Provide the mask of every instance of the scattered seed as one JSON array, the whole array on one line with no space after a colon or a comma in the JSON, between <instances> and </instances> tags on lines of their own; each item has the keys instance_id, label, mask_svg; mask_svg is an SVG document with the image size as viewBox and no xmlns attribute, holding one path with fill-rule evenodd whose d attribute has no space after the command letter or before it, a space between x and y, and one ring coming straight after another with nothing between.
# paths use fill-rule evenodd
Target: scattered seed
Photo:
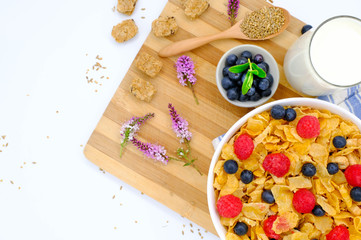
<instances>
[{"instance_id":1,"label":"scattered seed","mask_svg":"<svg viewBox=\"0 0 361 240\"><path fill-rule=\"evenodd\" d=\"M80 146L81 147L83 147L82 143Z\"/></svg>"},{"instance_id":2,"label":"scattered seed","mask_svg":"<svg viewBox=\"0 0 361 240\"><path fill-rule=\"evenodd\" d=\"M115 199L115 195L113 195L112 199Z\"/></svg>"},{"instance_id":3,"label":"scattered seed","mask_svg":"<svg viewBox=\"0 0 361 240\"><path fill-rule=\"evenodd\" d=\"M114 6L112 9L113 12L115 12L116 7Z\"/></svg>"},{"instance_id":4,"label":"scattered seed","mask_svg":"<svg viewBox=\"0 0 361 240\"><path fill-rule=\"evenodd\" d=\"M120 186L120 190L122 190L123 186Z\"/></svg>"},{"instance_id":5,"label":"scattered seed","mask_svg":"<svg viewBox=\"0 0 361 240\"><path fill-rule=\"evenodd\" d=\"M143 17L142 15L141 19L145 19L144 15Z\"/></svg>"},{"instance_id":6,"label":"scattered seed","mask_svg":"<svg viewBox=\"0 0 361 240\"><path fill-rule=\"evenodd\" d=\"M190 228L190 232L194 233L195 232L191 229Z\"/></svg>"},{"instance_id":7,"label":"scattered seed","mask_svg":"<svg viewBox=\"0 0 361 240\"><path fill-rule=\"evenodd\" d=\"M117 228L118 227L114 227L115 231Z\"/></svg>"},{"instance_id":8,"label":"scattered seed","mask_svg":"<svg viewBox=\"0 0 361 240\"><path fill-rule=\"evenodd\" d=\"M51 137L47 136L46 138L49 139Z\"/></svg>"},{"instance_id":9,"label":"scattered seed","mask_svg":"<svg viewBox=\"0 0 361 240\"><path fill-rule=\"evenodd\" d=\"M11 179L10 182L11 184L15 184L14 183Z\"/></svg>"},{"instance_id":10,"label":"scattered seed","mask_svg":"<svg viewBox=\"0 0 361 240\"><path fill-rule=\"evenodd\" d=\"M193 227L192 223L190 223L190 226Z\"/></svg>"},{"instance_id":11,"label":"scattered seed","mask_svg":"<svg viewBox=\"0 0 361 240\"><path fill-rule=\"evenodd\" d=\"M32 162L32 164L36 164L36 162Z\"/></svg>"},{"instance_id":12,"label":"scattered seed","mask_svg":"<svg viewBox=\"0 0 361 240\"><path fill-rule=\"evenodd\" d=\"M137 219L136 221L135 219L135 223L138 223Z\"/></svg>"},{"instance_id":13,"label":"scattered seed","mask_svg":"<svg viewBox=\"0 0 361 240\"><path fill-rule=\"evenodd\" d=\"M146 10L146 8L141 8L142 11Z\"/></svg>"},{"instance_id":14,"label":"scattered seed","mask_svg":"<svg viewBox=\"0 0 361 240\"><path fill-rule=\"evenodd\" d=\"M182 235L184 235L184 231L182 229Z\"/></svg>"}]
</instances>

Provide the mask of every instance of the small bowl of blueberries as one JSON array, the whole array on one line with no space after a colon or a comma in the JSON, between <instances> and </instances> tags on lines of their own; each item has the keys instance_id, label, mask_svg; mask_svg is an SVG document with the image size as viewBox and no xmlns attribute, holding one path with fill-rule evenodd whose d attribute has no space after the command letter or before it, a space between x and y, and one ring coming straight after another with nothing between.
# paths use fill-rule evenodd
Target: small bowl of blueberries
<instances>
[{"instance_id":1,"label":"small bowl of blueberries","mask_svg":"<svg viewBox=\"0 0 361 240\"><path fill-rule=\"evenodd\" d=\"M216 74L216 80L217 86L222 96L229 102L240 107L255 107L261 105L269 100L273 95L277 89L279 82L279 69L276 61L268 51L256 45L245 44L234 47L224 54L217 65Z\"/></svg>"}]
</instances>

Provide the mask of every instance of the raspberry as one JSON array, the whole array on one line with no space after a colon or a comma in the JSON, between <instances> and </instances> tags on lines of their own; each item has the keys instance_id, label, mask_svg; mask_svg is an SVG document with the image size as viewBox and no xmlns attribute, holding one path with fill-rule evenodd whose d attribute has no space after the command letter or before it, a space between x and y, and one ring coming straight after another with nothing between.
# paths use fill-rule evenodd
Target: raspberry
<instances>
[{"instance_id":1,"label":"raspberry","mask_svg":"<svg viewBox=\"0 0 361 240\"><path fill-rule=\"evenodd\" d=\"M267 155L263 162L263 165L262 165L265 170L278 177L282 177L287 173L288 173L290 166L290 161L288 157L281 153L273 153L275 154L271 154Z\"/></svg>"},{"instance_id":2,"label":"raspberry","mask_svg":"<svg viewBox=\"0 0 361 240\"><path fill-rule=\"evenodd\" d=\"M309 115L302 117L297 124L297 125L296 129L298 134L303 138L307 138L305 139L317 137L320 133L320 124L317 118L313 116L307 116Z\"/></svg>"},{"instance_id":3,"label":"raspberry","mask_svg":"<svg viewBox=\"0 0 361 240\"><path fill-rule=\"evenodd\" d=\"M302 213L311 213L315 206L316 201L315 197L313 193L306 189L300 189L294 194L293 199L293 205L297 212Z\"/></svg>"},{"instance_id":4,"label":"raspberry","mask_svg":"<svg viewBox=\"0 0 361 240\"><path fill-rule=\"evenodd\" d=\"M234 151L237 156L240 160L244 160L248 158L249 158L252 153L254 148L254 144L252 139L251 138L251 137L246 134L242 134L235 140L234 145Z\"/></svg>"},{"instance_id":5,"label":"raspberry","mask_svg":"<svg viewBox=\"0 0 361 240\"><path fill-rule=\"evenodd\" d=\"M220 216L228 218L233 218L239 215L242 210L243 205L241 200L237 197L233 195L229 194L229 195L222 196L217 202L216 206Z\"/></svg>"},{"instance_id":6,"label":"raspberry","mask_svg":"<svg viewBox=\"0 0 361 240\"><path fill-rule=\"evenodd\" d=\"M280 238L280 235L275 233L273 229L272 231L273 224L277 218L279 216L273 215L264 221L263 225L263 229L266 235L271 239L276 239L276 240Z\"/></svg>"},{"instance_id":7,"label":"raspberry","mask_svg":"<svg viewBox=\"0 0 361 240\"><path fill-rule=\"evenodd\" d=\"M345 176L348 183L349 184L354 187L361 187L361 165L359 164L356 164L352 165L347 168L346 167Z\"/></svg>"},{"instance_id":8,"label":"raspberry","mask_svg":"<svg viewBox=\"0 0 361 240\"><path fill-rule=\"evenodd\" d=\"M348 240L350 239L350 235L348 229L344 226L341 225L337 226L326 235L326 239L329 240Z\"/></svg>"}]
</instances>

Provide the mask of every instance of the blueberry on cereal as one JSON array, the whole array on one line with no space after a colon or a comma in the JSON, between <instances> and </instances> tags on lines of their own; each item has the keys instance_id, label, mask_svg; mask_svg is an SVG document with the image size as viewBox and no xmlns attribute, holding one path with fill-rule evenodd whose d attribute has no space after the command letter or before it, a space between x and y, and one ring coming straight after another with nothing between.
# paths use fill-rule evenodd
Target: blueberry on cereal
<instances>
[{"instance_id":1,"label":"blueberry on cereal","mask_svg":"<svg viewBox=\"0 0 361 240\"><path fill-rule=\"evenodd\" d=\"M315 216L319 216L317 217L323 216L325 215L325 211L323 209L320 205L316 205L313 209L312 212Z\"/></svg>"},{"instance_id":2,"label":"blueberry on cereal","mask_svg":"<svg viewBox=\"0 0 361 240\"><path fill-rule=\"evenodd\" d=\"M271 190L265 190L263 191L261 196L263 201L265 201L267 203L271 204L275 203L275 200Z\"/></svg>"},{"instance_id":3,"label":"blueberry on cereal","mask_svg":"<svg viewBox=\"0 0 361 240\"><path fill-rule=\"evenodd\" d=\"M223 166L226 173L231 174L233 174L237 172L238 170L238 163L234 160L227 160L224 164L224 166Z\"/></svg>"},{"instance_id":4,"label":"blueberry on cereal","mask_svg":"<svg viewBox=\"0 0 361 240\"><path fill-rule=\"evenodd\" d=\"M302 171L303 175L309 177L313 177L316 173L316 167L311 163L305 163L302 167Z\"/></svg>"},{"instance_id":5,"label":"blueberry on cereal","mask_svg":"<svg viewBox=\"0 0 361 240\"><path fill-rule=\"evenodd\" d=\"M342 136L337 136L333 138L333 144L335 148L342 148L346 146L346 139Z\"/></svg>"},{"instance_id":6,"label":"blueberry on cereal","mask_svg":"<svg viewBox=\"0 0 361 240\"><path fill-rule=\"evenodd\" d=\"M327 170L330 175L334 175L335 174L339 171L339 167L337 163L328 163L327 166Z\"/></svg>"},{"instance_id":7,"label":"blueberry on cereal","mask_svg":"<svg viewBox=\"0 0 361 240\"><path fill-rule=\"evenodd\" d=\"M285 114L284 119L289 122L295 120L296 116L297 116L296 112L293 108L289 108L285 110Z\"/></svg>"},{"instance_id":8,"label":"blueberry on cereal","mask_svg":"<svg viewBox=\"0 0 361 240\"><path fill-rule=\"evenodd\" d=\"M361 187L353 187L350 192L350 195L352 199L353 200L357 202L361 202Z\"/></svg>"},{"instance_id":9,"label":"blueberry on cereal","mask_svg":"<svg viewBox=\"0 0 361 240\"><path fill-rule=\"evenodd\" d=\"M241 236L244 235L248 232L248 228L247 224L246 224L243 222L239 222L235 225L234 230L234 231L237 235Z\"/></svg>"},{"instance_id":10,"label":"blueberry on cereal","mask_svg":"<svg viewBox=\"0 0 361 240\"><path fill-rule=\"evenodd\" d=\"M243 170L241 174L241 180L244 184L248 184L253 181L254 176L252 171L247 170Z\"/></svg>"},{"instance_id":11,"label":"blueberry on cereal","mask_svg":"<svg viewBox=\"0 0 361 240\"><path fill-rule=\"evenodd\" d=\"M279 105L276 105L272 107L271 112L271 116L275 119L280 119L284 118L285 114L285 110L283 106Z\"/></svg>"}]
</instances>

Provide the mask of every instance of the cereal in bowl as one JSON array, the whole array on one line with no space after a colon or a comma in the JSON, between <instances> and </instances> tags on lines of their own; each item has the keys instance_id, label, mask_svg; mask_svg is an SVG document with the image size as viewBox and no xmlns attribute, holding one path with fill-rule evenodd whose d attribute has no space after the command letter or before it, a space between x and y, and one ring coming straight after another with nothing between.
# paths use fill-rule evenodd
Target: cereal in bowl
<instances>
[{"instance_id":1,"label":"cereal in bowl","mask_svg":"<svg viewBox=\"0 0 361 240\"><path fill-rule=\"evenodd\" d=\"M258 239L262 240L273 239L296 240L310 239L343 240L361 240L361 133L357 126L350 121L345 119L326 110L319 110L308 107L284 107L277 105L270 110L260 113L250 118L230 140L224 145L219 159L214 168L214 188L220 221L227 231L226 240L233 240Z\"/></svg>"}]
</instances>

